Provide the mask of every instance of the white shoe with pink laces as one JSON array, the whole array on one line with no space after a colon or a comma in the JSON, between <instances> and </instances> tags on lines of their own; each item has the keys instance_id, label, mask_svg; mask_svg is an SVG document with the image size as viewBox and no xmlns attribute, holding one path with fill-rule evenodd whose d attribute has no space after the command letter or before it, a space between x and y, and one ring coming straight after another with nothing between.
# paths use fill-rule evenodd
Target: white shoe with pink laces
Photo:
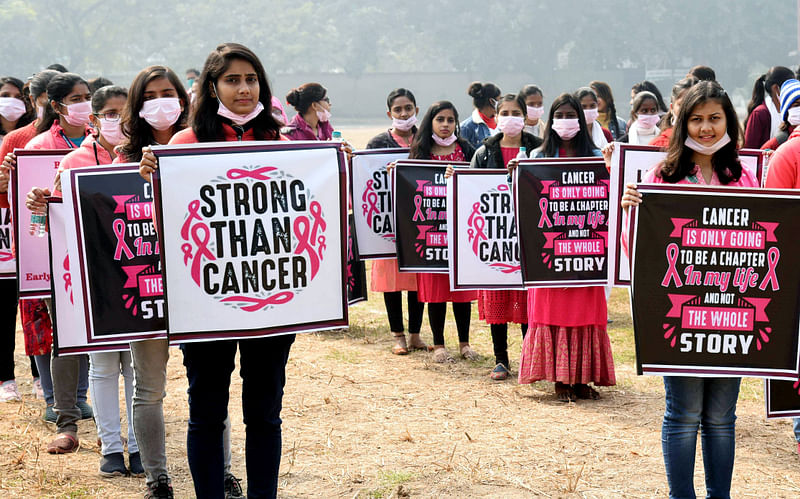
<instances>
[{"instance_id":1,"label":"white shoe with pink laces","mask_svg":"<svg viewBox=\"0 0 800 499\"><path fill-rule=\"evenodd\" d=\"M0 384L0 402L20 401L22 400L15 380L9 380Z\"/></svg>"}]
</instances>

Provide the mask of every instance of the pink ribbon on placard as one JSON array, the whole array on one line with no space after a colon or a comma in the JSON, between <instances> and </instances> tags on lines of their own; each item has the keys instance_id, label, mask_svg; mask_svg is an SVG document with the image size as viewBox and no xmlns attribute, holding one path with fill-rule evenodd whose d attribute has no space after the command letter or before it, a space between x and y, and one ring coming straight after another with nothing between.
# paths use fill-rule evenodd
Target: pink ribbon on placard
<instances>
[{"instance_id":1,"label":"pink ribbon on placard","mask_svg":"<svg viewBox=\"0 0 800 499\"><path fill-rule=\"evenodd\" d=\"M763 291L767 289L768 283L771 283L773 291L778 291L780 288L776 273L776 269L780 256L780 250L776 247L771 247L768 252L767 256L768 264L768 271L760 285L759 289Z\"/></svg>"},{"instance_id":2,"label":"pink ribbon on placard","mask_svg":"<svg viewBox=\"0 0 800 499\"><path fill-rule=\"evenodd\" d=\"M14 259L14 255L10 252L2 251L0 251L0 262L10 261Z\"/></svg>"},{"instance_id":3,"label":"pink ribbon on placard","mask_svg":"<svg viewBox=\"0 0 800 499\"><path fill-rule=\"evenodd\" d=\"M186 243L181 246L184 256L184 264L188 264L188 260L192 259L191 271L190 271L192 278L199 287L201 285L200 276L201 256L213 261L217 258L209 250L208 245L210 237L210 232L208 228L205 224L200 223L192 226L191 231L191 235L194 243L197 247L197 251L192 254L192 244ZM202 237L197 236L199 232L202 232Z\"/></svg>"},{"instance_id":4,"label":"pink ribbon on placard","mask_svg":"<svg viewBox=\"0 0 800 499\"><path fill-rule=\"evenodd\" d=\"M278 305L287 303L293 299L294 293L290 291L283 291L263 299L245 296L233 296L222 299L221 302L238 302L251 303L251 305L241 307L241 309L247 312L254 312L262 309L269 305Z\"/></svg>"},{"instance_id":5,"label":"pink ribbon on placard","mask_svg":"<svg viewBox=\"0 0 800 499\"><path fill-rule=\"evenodd\" d=\"M668 294L668 297L671 303L671 308L665 316L672 318L681 317L681 312L683 304L687 303L696 297L696 295Z\"/></svg>"},{"instance_id":6,"label":"pink ribbon on placard","mask_svg":"<svg viewBox=\"0 0 800 499\"><path fill-rule=\"evenodd\" d=\"M115 219L112 226L115 235L117 240L114 258L116 260L120 260L123 252L128 259L133 259L135 256L125 241L125 222L121 219Z\"/></svg>"},{"instance_id":7,"label":"pink ribbon on placard","mask_svg":"<svg viewBox=\"0 0 800 499\"><path fill-rule=\"evenodd\" d=\"M548 198L541 198L539 201L539 205L541 212L540 221L539 219L538 228L543 228L546 223L548 228L552 228L553 225L547 213L548 207Z\"/></svg>"},{"instance_id":8,"label":"pink ribbon on placard","mask_svg":"<svg viewBox=\"0 0 800 499\"><path fill-rule=\"evenodd\" d=\"M122 288L138 288L138 274L150 266L151 265L133 265L131 266L123 266L122 268L128 278Z\"/></svg>"},{"instance_id":9,"label":"pink ribbon on placard","mask_svg":"<svg viewBox=\"0 0 800 499\"><path fill-rule=\"evenodd\" d=\"M672 223L674 228L669 237L681 237L683 227L688 224L695 221L695 219L679 218L671 218Z\"/></svg>"},{"instance_id":10,"label":"pink ribbon on placard","mask_svg":"<svg viewBox=\"0 0 800 499\"><path fill-rule=\"evenodd\" d=\"M676 267L679 250L677 243L671 243L667 246L666 253L669 266L668 270L661 284L664 287L668 287L671 279L675 280L676 287L682 287L683 284Z\"/></svg>"},{"instance_id":11,"label":"pink ribbon on placard","mask_svg":"<svg viewBox=\"0 0 800 499\"><path fill-rule=\"evenodd\" d=\"M320 259L310 239L312 231L310 227L311 225L307 216L302 216L295 219L293 226L294 232L298 240L298 244L294 254L299 255L306 251L311 267L311 279L313 279L318 271L320 266Z\"/></svg>"},{"instance_id":12,"label":"pink ribbon on placard","mask_svg":"<svg viewBox=\"0 0 800 499\"><path fill-rule=\"evenodd\" d=\"M765 310L768 305L771 301L771 298L765 298L743 297L742 299L754 306L755 310L755 322L768 322L769 320Z\"/></svg>"},{"instance_id":13,"label":"pink ribbon on placard","mask_svg":"<svg viewBox=\"0 0 800 499\"><path fill-rule=\"evenodd\" d=\"M254 170L250 170L235 168L232 169L227 172L227 179L236 180L246 178L251 178L257 180L269 180L271 177L266 174L278 169L275 167L264 166Z\"/></svg>"},{"instance_id":14,"label":"pink ribbon on placard","mask_svg":"<svg viewBox=\"0 0 800 499\"><path fill-rule=\"evenodd\" d=\"M415 211L412 220L413 222L420 221L424 221L426 220L421 208L422 200L422 196L416 195L414 198Z\"/></svg>"},{"instance_id":15,"label":"pink ribbon on placard","mask_svg":"<svg viewBox=\"0 0 800 499\"><path fill-rule=\"evenodd\" d=\"M519 265L515 265L504 263L494 263L489 265L492 267L499 268L502 273L508 274L516 272L521 270L521 267Z\"/></svg>"},{"instance_id":16,"label":"pink ribbon on placard","mask_svg":"<svg viewBox=\"0 0 800 499\"><path fill-rule=\"evenodd\" d=\"M558 182L556 181L543 181L545 180L541 181L543 188L542 186L541 194L549 194L549 190L552 184L554 184Z\"/></svg>"},{"instance_id":17,"label":"pink ribbon on placard","mask_svg":"<svg viewBox=\"0 0 800 499\"><path fill-rule=\"evenodd\" d=\"M553 248L554 246L553 241L558 237L564 233L558 232L543 232L544 237L545 236L546 240L544 245L543 248L548 249Z\"/></svg>"},{"instance_id":18,"label":"pink ribbon on placard","mask_svg":"<svg viewBox=\"0 0 800 499\"><path fill-rule=\"evenodd\" d=\"M312 201L310 205L310 211L313 216L313 224L311 234L311 244L316 244L318 230L325 231L327 226L322 216L321 207L320 203L316 201Z\"/></svg>"},{"instance_id":19,"label":"pink ribbon on placard","mask_svg":"<svg viewBox=\"0 0 800 499\"><path fill-rule=\"evenodd\" d=\"M188 240L189 236L189 231L191 224L193 220L203 221L203 219L199 214L200 203L199 200L194 200L189 203L188 208L189 213L187 218L184 222L182 226L180 231L180 235L183 240Z\"/></svg>"},{"instance_id":20,"label":"pink ribbon on placard","mask_svg":"<svg viewBox=\"0 0 800 499\"><path fill-rule=\"evenodd\" d=\"M509 190L509 188L507 184L501 184L497 186L498 191L504 192Z\"/></svg>"},{"instance_id":21,"label":"pink ribbon on placard","mask_svg":"<svg viewBox=\"0 0 800 499\"><path fill-rule=\"evenodd\" d=\"M135 195L114 195L111 197L115 200L116 205L115 209L113 213L115 214L120 213L125 213L125 205L127 201L135 197Z\"/></svg>"},{"instance_id":22,"label":"pink ribbon on placard","mask_svg":"<svg viewBox=\"0 0 800 499\"><path fill-rule=\"evenodd\" d=\"M369 224L371 225L375 213L380 213L377 205L378 197L377 193L373 190L373 180L368 180L366 183L367 188L362 195L362 201L365 201L362 205L362 210Z\"/></svg>"},{"instance_id":23,"label":"pink ribbon on placard","mask_svg":"<svg viewBox=\"0 0 800 499\"><path fill-rule=\"evenodd\" d=\"M775 231L779 225L779 223L773 222L755 222L766 230L766 241L771 242L778 242L775 235Z\"/></svg>"},{"instance_id":24,"label":"pink ribbon on placard","mask_svg":"<svg viewBox=\"0 0 800 499\"><path fill-rule=\"evenodd\" d=\"M473 242L473 253L477 255L479 243L480 239L489 240L484 231L486 221L485 223L485 218L480 215L480 203L477 202L473 204L473 210L468 219L468 225L472 227L468 231L468 239Z\"/></svg>"}]
</instances>

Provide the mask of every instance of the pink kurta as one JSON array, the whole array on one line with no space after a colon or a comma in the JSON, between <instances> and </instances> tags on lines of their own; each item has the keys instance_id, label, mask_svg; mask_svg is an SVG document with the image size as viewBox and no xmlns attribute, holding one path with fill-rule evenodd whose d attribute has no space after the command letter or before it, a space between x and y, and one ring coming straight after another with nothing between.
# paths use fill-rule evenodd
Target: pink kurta
<instances>
[{"instance_id":1,"label":"pink kurta","mask_svg":"<svg viewBox=\"0 0 800 499\"><path fill-rule=\"evenodd\" d=\"M372 261L371 276L371 291L377 292L417 291L417 281L415 273L399 273L397 259L380 259Z\"/></svg>"}]
</instances>

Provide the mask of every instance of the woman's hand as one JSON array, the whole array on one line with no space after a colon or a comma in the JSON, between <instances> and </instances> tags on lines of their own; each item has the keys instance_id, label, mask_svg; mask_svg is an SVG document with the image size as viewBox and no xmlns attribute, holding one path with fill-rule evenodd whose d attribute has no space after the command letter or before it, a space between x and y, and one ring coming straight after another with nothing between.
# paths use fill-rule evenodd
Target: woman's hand
<instances>
[{"instance_id":1,"label":"woman's hand","mask_svg":"<svg viewBox=\"0 0 800 499\"><path fill-rule=\"evenodd\" d=\"M16 166L16 156L13 152L9 152L4 159L0 167L0 193L8 192L8 186L10 179L10 170L14 170Z\"/></svg>"},{"instance_id":2,"label":"woman's hand","mask_svg":"<svg viewBox=\"0 0 800 499\"><path fill-rule=\"evenodd\" d=\"M47 206L47 202L46 197L51 195L50 189L42 189L35 187L33 187L26 197L26 207L32 212L37 213L41 213L45 211Z\"/></svg>"},{"instance_id":3,"label":"woman's hand","mask_svg":"<svg viewBox=\"0 0 800 499\"><path fill-rule=\"evenodd\" d=\"M54 190L57 191L61 192L62 191L61 184L61 176L62 172L58 171L55 176L54 183Z\"/></svg>"},{"instance_id":4,"label":"woman's hand","mask_svg":"<svg viewBox=\"0 0 800 499\"><path fill-rule=\"evenodd\" d=\"M640 192L639 192L635 183L628 183L621 199L621 205L627 213L629 206L638 206L642 201L642 196Z\"/></svg>"},{"instance_id":5,"label":"woman's hand","mask_svg":"<svg viewBox=\"0 0 800 499\"><path fill-rule=\"evenodd\" d=\"M518 166L519 160L519 158L513 158L507 163L507 169L510 176Z\"/></svg>"},{"instance_id":6,"label":"woman's hand","mask_svg":"<svg viewBox=\"0 0 800 499\"><path fill-rule=\"evenodd\" d=\"M346 141L341 144L340 150L346 154L348 161L352 160L353 152L354 151L353 147Z\"/></svg>"},{"instance_id":7,"label":"woman's hand","mask_svg":"<svg viewBox=\"0 0 800 499\"><path fill-rule=\"evenodd\" d=\"M391 161L393 162L387 164L386 167L386 169L387 175L391 174L392 170L396 167L396 163L395 161Z\"/></svg>"},{"instance_id":8,"label":"woman's hand","mask_svg":"<svg viewBox=\"0 0 800 499\"><path fill-rule=\"evenodd\" d=\"M143 155L140 161L140 168L139 172L142 177L149 182L152 182L152 174L158 167L158 161L152 150L148 145L142 149Z\"/></svg>"},{"instance_id":9,"label":"woman's hand","mask_svg":"<svg viewBox=\"0 0 800 499\"><path fill-rule=\"evenodd\" d=\"M613 141L602 148L602 152L603 158L605 162L606 167L610 170L611 166L611 160L613 153L615 149L615 145Z\"/></svg>"},{"instance_id":10,"label":"woman's hand","mask_svg":"<svg viewBox=\"0 0 800 499\"><path fill-rule=\"evenodd\" d=\"M455 170L454 169L452 165L447 165L445 173L445 179L447 179L453 176Z\"/></svg>"}]
</instances>

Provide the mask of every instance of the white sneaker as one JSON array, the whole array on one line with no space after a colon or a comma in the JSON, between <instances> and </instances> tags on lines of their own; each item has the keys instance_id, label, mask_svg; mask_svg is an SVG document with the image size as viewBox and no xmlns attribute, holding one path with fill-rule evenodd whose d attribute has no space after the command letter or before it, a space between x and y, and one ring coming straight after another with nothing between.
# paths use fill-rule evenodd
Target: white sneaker
<instances>
[{"instance_id":1,"label":"white sneaker","mask_svg":"<svg viewBox=\"0 0 800 499\"><path fill-rule=\"evenodd\" d=\"M22 400L15 380L9 380L0 384L0 402L20 401Z\"/></svg>"},{"instance_id":2,"label":"white sneaker","mask_svg":"<svg viewBox=\"0 0 800 499\"><path fill-rule=\"evenodd\" d=\"M45 399L43 389L41 383L41 379L37 377L38 378L34 378L32 392L36 399L44 400Z\"/></svg>"}]
</instances>

